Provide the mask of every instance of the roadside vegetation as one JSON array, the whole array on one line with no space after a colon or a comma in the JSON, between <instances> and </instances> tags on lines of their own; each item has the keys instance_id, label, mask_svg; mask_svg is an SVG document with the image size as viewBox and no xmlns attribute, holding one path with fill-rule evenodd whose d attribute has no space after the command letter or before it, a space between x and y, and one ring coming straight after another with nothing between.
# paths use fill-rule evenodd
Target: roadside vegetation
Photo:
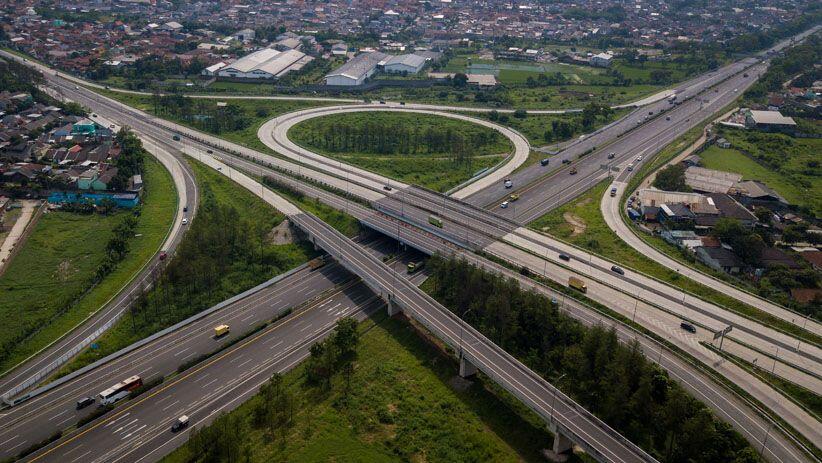
<instances>
[{"instance_id":1,"label":"roadside vegetation","mask_svg":"<svg viewBox=\"0 0 822 463\"><path fill-rule=\"evenodd\" d=\"M516 282L484 271L463 261L435 256L428 263L433 275L424 285L429 293L456 314L465 314L465 320L501 347L557 386L632 441L663 462L713 462L720 461L753 462L759 461L756 451L729 425L717 419L707 407L687 394L677 382L668 378L667 373L644 357L637 342L620 344L614 331L601 326L587 328L564 314L544 296L522 290Z\"/></svg>"},{"instance_id":2,"label":"roadside vegetation","mask_svg":"<svg viewBox=\"0 0 822 463\"><path fill-rule=\"evenodd\" d=\"M279 115L299 110L331 104L322 102L287 100L231 99L224 100L205 98L194 98L180 94L166 95L137 95L105 90L100 93L159 117L199 130L264 153L276 154L258 139L257 132L262 124Z\"/></svg>"},{"instance_id":3,"label":"roadside vegetation","mask_svg":"<svg viewBox=\"0 0 822 463\"><path fill-rule=\"evenodd\" d=\"M400 181L412 183L440 191L444 191L468 179L479 170L491 167L500 162L512 149L510 142L495 130L469 122L441 116L413 113L379 111L330 115L307 120L292 127L288 134L293 141L303 147L345 162L382 174Z\"/></svg>"},{"instance_id":4,"label":"roadside vegetation","mask_svg":"<svg viewBox=\"0 0 822 463\"><path fill-rule=\"evenodd\" d=\"M220 460L229 461L229 455L242 455L250 462L286 461L344 461L349 462L404 461L452 462L459 461L536 462L545 461L540 449L549 447L551 438L541 423L510 397L500 398L483 379L465 381L456 376L457 362L420 336L412 325L379 313L358 325L347 319L340 321L333 336L311 349L311 357L293 370L282 375L274 375L258 394L235 410L219 417L207 428L193 430L188 442L163 460L167 463Z\"/></svg>"},{"instance_id":5,"label":"roadside vegetation","mask_svg":"<svg viewBox=\"0 0 822 463\"><path fill-rule=\"evenodd\" d=\"M627 114L628 110L613 110L606 106L590 104L584 108L583 113L559 114L529 114L523 110L512 113L500 113L496 111L485 113L464 112L464 114L474 117L483 118L514 129L527 138L530 144L535 147L560 143L594 131L606 124L614 121Z\"/></svg>"},{"instance_id":6,"label":"roadside vegetation","mask_svg":"<svg viewBox=\"0 0 822 463\"><path fill-rule=\"evenodd\" d=\"M28 240L0 279L0 317L6 320L0 332L0 372L10 368L61 336L92 313L98 310L124 286L155 254L166 237L172 222L177 200L171 176L159 162L144 152L141 157L144 190L140 206L134 210L109 210L107 214L92 213L87 209L74 211L56 210L43 215ZM130 158L129 149L124 149L121 158ZM142 151L138 146L130 149Z\"/></svg>"},{"instance_id":7,"label":"roadside vegetation","mask_svg":"<svg viewBox=\"0 0 822 463\"><path fill-rule=\"evenodd\" d=\"M195 161L189 161L196 175L200 194L200 202L197 213L176 252L164 270L157 278L152 289L138 297L127 314L95 343L97 348L89 348L62 370L64 374L79 368L230 297L265 281L306 261L314 255L312 248L304 243L275 243L272 237L272 229L280 224L286 217L252 194L215 171Z\"/></svg>"},{"instance_id":8,"label":"roadside vegetation","mask_svg":"<svg viewBox=\"0 0 822 463\"><path fill-rule=\"evenodd\" d=\"M600 201L610 184L610 180L605 180L575 200L554 210L532 222L529 227L551 235L592 252L687 291L715 304L722 306L770 326L818 344L821 338L794 325L751 306L742 303L731 297L693 281L641 254L619 238L607 225L600 211ZM699 265L693 257L655 237L647 237L653 246L660 248L667 254L712 275L717 273L708 267Z\"/></svg>"},{"instance_id":9,"label":"roadside vegetation","mask_svg":"<svg viewBox=\"0 0 822 463\"><path fill-rule=\"evenodd\" d=\"M744 180L758 180L763 182L785 198L790 204L795 205L806 214L817 217L822 217L822 160L819 155L822 151L822 138L796 138L782 134L727 129L719 127L718 135L727 139L731 144L731 149L723 149L713 145L700 155L703 159L702 164L707 168L742 174Z\"/></svg>"}]
</instances>

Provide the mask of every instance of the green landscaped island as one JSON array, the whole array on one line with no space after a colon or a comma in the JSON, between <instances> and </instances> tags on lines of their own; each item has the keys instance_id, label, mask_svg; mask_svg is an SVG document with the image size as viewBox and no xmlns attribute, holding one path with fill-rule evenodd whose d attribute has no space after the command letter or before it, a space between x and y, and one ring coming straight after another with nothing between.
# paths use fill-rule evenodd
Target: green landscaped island
<instances>
[{"instance_id":1,"label":"green landscaped island","mask_svg":"<svg viewBox=\"0 0 822 463\"><path fill-rule=\"evenodd\" d=\"M303 147L324 155L401 181L426 187L439 191L445 191L467 180L480 170L492 167L502 161L512 150L511 142L495 130L465 121L441 116L417 113L387 112L379 111L338 114L314 118L300 123L290 129L288 135L291 140Z\"/></svg>"}]
</instances>

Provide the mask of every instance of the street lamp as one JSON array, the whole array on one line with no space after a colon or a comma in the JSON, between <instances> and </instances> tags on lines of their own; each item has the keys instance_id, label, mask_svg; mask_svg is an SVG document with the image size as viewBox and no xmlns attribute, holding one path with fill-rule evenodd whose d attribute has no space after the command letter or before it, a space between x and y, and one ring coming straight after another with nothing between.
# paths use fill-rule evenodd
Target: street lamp
<instances>
[{"instance_id":1,"label":"street lamp","mask_svg":"<svg viewBox=\"0 0 822 463\"><path fill-rule=\"evenodd\" d=\"M554 419L554 415L556 396L558 388L558 386L554 384L553 389L553 395L551 411L551 420L553 423ZM558 377L555 381L555 384L558 384L561 379L566 376L567 373L563 373L562 375Z\"/></svg>"},{"instance_id":2,"label":"street lamp","mask_svg":"<svg viewBox=\"0 0 822 463\"><path fill-rule=\"evenodd\" d=\"M463 325L461 322L460 327L459 346L459 358L462 359L463 355L462 343L463 335ZM462 314L460 318L463 322L465 321L465 317L468 313L472 311L472 308L467 308Z\"/></svg>"}]
</instances>

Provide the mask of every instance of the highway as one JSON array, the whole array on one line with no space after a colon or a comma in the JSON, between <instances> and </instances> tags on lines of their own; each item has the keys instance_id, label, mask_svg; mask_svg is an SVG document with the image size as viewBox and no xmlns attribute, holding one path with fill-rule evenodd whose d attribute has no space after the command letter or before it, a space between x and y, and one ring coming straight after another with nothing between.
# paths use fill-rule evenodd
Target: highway
<instances>
[{"instance_id":1,"label":"highway","mask_svg":"<svg viewBox=\"0 0 822 463\"><path fill-rule=\"evenodd\" d=\"M310 220L306 219L304 226L313 226L320 227L315 230L318 234L323 235L325 234L323 229L321 225L317 224L315 224ZM431 319L431 314L427 314L424 318L426 318L429 322L433 323ZM499 363L504 364L503 360L499 358L499 362L493 362L495 363ZM489 366L485 367L488 368L493 371L493 365ZM480 360L474 360L478 362L476 363L480 363L482 362L478 361L483 359L478 359ZM332 240L327 243L331 245L333 240ZM447 333L442 334L447 336ZM516 370L516 368L512 367L512 368ZM253 168L252 171L254 171ZM436 321L436 319L433 320Z\"/></svg>"},{"instance_id":2,"label":"highway","mask_svg":"<svg viewBox=\"0 0 822 463\"><path fill-rule=\"evenodd\" d=\"M158 258L162 251L172 256L188 227L182 225L182 220L186 218L192 220L197 209L199 194L193 175L185 162L172 154L172 150L167 151L158 146L147 143L148 137L141 137L147 150L152 153L172 175L177 195L177 209L165 240L157 251L134 277L97 311L93 313L67 333L14 367L0 374L0 396L4 397L14 395L38 381L58 368L79 350L95 338L113 322L122 315L136 295L151 283L158 270L164 263ZM189 206L189 212L183 212L183 205Z\"/></svg>"},{"instance_id":3,"label":"highway","mask_svg":"<svg viewBox=\"0 0 822 463\"><path fill-rule=\"evenodd\" d=\"M173 374L181 364L214 351L222 345L232 342L257 326L290 310L298 312L313 304L326 310L325 315L335 320L342 307L350 307L374 298L353 276L333 262L315 271L303 268L268 286L183 327L58 385L5 412L0 427L0 442L7 443L0 447L0 458L13 455L28 445L43 440L56 431L75 423L93 411L95 406L75 411L75 401L82 397L92 395L129 376L137 374L146 382ZM389 239L381 238L365 243L370 251L382 256L394 250ZM232 328L230 334L218 340L213 337L213 327L224 322ZM269 345L264 352L269 355L271 350ZM306 331L296 333L302 338Z\"/></svg>"}]
</instances>

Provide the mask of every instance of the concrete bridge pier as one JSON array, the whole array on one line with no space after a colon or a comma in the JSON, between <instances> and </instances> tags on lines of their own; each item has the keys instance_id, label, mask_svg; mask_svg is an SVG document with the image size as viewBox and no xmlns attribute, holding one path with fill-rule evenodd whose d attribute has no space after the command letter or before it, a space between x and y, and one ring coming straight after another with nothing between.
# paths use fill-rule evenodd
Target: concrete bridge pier
<instances>
[{"instance_id":1,"label":"concrete bridge pier","mask_svg":"<svg viewBox=\"0 0 822 463\"><path fill-rule=\"evenodd\" d=\"M395 303L391 295L387 295L389 296L386 298L387 304L387 310L389 317L392 317L397 314L401 312L401 308Z\"/></svg>"},{"instance_id":2,"label":"concrete bridge pier","mask_svg":"<svg viewBox=\"0 0 822 463\"><path fill-rule=\"evenodd\" d=\"M459 372L459 376L463 378L471 377L476 375L478 370L477 370L476 366L471 363L465 357L461 355L460 357Z\"/></svg>"},{"instance_id":3,"label":"concrete bridge pier","mask_svg":"<svg viewBox=\"0 0 822 463\"><path fill-rule=\"evenodd\" d=\"M546 455L551 461L560 462L565 462L568 458L568 453L573 449L573 442L559 430L555 423L549 423L548 428L553 435L553 444L551 450L545 450Z\"/></svg>"}]
</instances>

